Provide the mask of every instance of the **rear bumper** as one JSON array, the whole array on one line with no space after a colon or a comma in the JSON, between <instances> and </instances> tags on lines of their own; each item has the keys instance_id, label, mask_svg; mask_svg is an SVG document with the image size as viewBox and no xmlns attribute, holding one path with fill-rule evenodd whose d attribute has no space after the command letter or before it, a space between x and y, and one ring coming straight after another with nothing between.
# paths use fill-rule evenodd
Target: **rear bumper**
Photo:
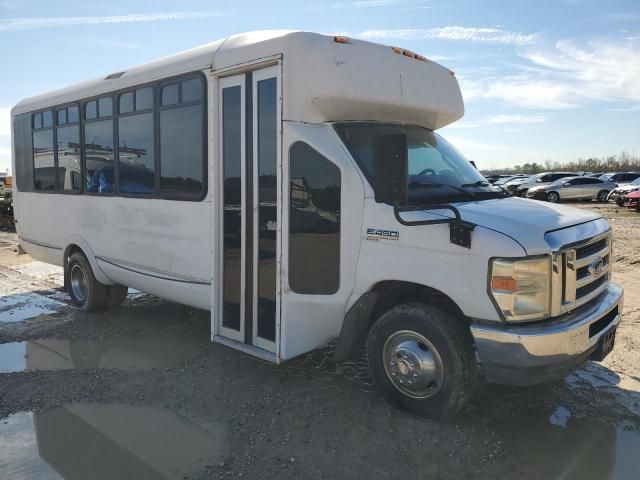
<instances>
[{"instance_id":1,"label":"rear bumper","mask_svg":"<svg viewBox=\"0 0 640 480\"><path fill-rule=\"evenodd\" d=\"M559 380L591 358L600 360L599 338L613 333L620 321L623 305L623 288L611 282L606 290L593 300L570 313L561 316L547 322L529 325L495 325L475 323L470 328L475 341L477 353L484 373L489 382L518 385L528 385Z\"/></svg>"}]
</instances>

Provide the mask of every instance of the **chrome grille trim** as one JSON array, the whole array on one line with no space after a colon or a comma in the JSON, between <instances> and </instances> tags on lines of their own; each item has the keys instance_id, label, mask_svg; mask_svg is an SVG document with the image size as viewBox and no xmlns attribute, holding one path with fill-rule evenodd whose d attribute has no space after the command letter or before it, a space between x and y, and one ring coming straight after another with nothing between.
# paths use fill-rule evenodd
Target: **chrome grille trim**
<instances>
[{"instance_id":1,"label":"chrome grille trim","mask_svg":"<svg viewBox=\"0 0 640 480\"><path fill-rule=\"evenodd\" d=\"M552 316L559 315L570 311L587 303L605 290L609 283L611 260L611 246L612 234L611 229L583 241L572 244L553 253L552 260L553 264L552 283ZM602 259L602 269L597 272L590 271L589 267L598 259ZM590 292L588 286L595 282L602 283ZM581 295L580 290L589 292ZM597 251L593 251L594 247L598 247ZM580 276L577 275L580 269Z\"/></svg>"}]
</instances>

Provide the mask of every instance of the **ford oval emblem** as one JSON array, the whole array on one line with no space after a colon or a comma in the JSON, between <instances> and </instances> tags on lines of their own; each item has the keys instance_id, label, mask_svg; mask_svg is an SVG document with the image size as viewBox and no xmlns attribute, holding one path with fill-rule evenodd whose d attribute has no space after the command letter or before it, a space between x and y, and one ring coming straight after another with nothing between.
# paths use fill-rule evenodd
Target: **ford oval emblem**
<instances>
[{"instance_id":1,"label":"ford oval emblem","mask_svg":"<svg viewBox=\"0 0 640 480\"><path fill-rule=\"evenodd\" d=\"M598 257L592 261L588 268L588 269L591 274L591 275L596 276L600 275L604 267L604 261L602 257Z\"/></svg>"}]
</instances>

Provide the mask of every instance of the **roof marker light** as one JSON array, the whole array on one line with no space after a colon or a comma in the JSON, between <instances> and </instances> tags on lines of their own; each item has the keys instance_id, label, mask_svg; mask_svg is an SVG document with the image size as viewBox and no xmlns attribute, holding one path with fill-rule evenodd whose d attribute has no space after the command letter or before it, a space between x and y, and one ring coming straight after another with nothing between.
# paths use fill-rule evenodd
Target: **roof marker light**
<instances>
[{"instance_id":1,"label":"roof marker light","mask_svg":"<svg viewBox=\"0 0 640 480\"><path fill-rule=\"evenodd\" d=\"M426 63L427 59L427 58L422 55L416 54L415 54L414 58L421 61L425 61Z\"/></svg>"},{"instance_id":2,"label":"roof marker light","mask_svg":"<svg viewBox=\"0 0 640 480\"><path fill-rule=\"evenodd\" d=\"M404 50L402 55L413 58L415 55L414 53L408 50Z\"/></svg>"},{"instance_id":3,"label":"roof marker light","mask_svg":"<svg viewBox=\"0 0 640 480\"><path fill-rule=\"evenodd\" d=\"M403 49L402 49L398 47L391 47L394 52L400 54L402 54L403 53Z\"/></svg>"},{"instance_id":4,"label":"roof marker light","mask_svg":"<svg viewBox=\"0 0 640 480\"><path fill-rule=\"evenodd\" d=\"M337 43L347 44L350 43L348 38L344 36L334 36L334 42Z\"/></svg>"}]
</instances>

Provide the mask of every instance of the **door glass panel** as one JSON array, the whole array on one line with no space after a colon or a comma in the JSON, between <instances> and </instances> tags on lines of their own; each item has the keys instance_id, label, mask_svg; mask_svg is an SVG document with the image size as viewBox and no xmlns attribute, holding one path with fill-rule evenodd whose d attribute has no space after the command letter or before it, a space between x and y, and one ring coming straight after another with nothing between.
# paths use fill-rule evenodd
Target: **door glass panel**
<instances>
[{"instance_id":1,"label":"door glass panel","mask_svg":"<svg viewBox=\"0 0 640 480\"><path fill-rule=\"evenodd\" d=\"M341 176L339 168L318 152L303 142L295 142L290 150L290 180L289 239L289 285L294 292L304 294L318 294L327 295L335 293L339 288L340 258L340 230Z\"/></svg>"},{"instance_id":2,"label":"door glass panel","mask_svg":"<svg viewBox=\"0 0 640 480\"><path fill-rule=\"evenodd\" d=\"M241 86L234 86L223 89L222 127L223 145L223 205L223 231L224 235L223 244L223 256L224 260L223 273L223 326L240 332L241 312L241 245L242 219L241 202L241 172L242 152L241 147L242 137Z\"/></svg>"},{"instance_id":3,"label":"door glass panel","mask_svg":"<svg viewBox=\"0 0 640 480\"><path fill-rule=\"evenodd\" d=\"M262 338L275 341L276 308L276 244L277 222L277 101L276 78L270 78L257 82L257 136L258 170L259 174L258 183L258 203L259 207L258 216L258 288L257 335Z\"/></svg>"},{"instance_id":4,"label":"door glass panel","mask_svg":"<svg viewBox=\"0 0 640 480\"><path fill-rule=\"evenodd\" d=\"M80 191L81 187L81 171L80 148L80 134L79 125L62 127L57 129L58 178L59 189L71 191Z\"/></svg>"},{"instance_id":5,"label":"door glass panel","mask_svg":"<svg viewBox=\"0 0 640 480\"><path fill-rule=\"evenodd\" d=\"M56 186L55 174L54 148L53 141L53 130L50 129L33 132L34 177L34 186L36 190L55 190Z\"/></svg>"}]
</instances>

